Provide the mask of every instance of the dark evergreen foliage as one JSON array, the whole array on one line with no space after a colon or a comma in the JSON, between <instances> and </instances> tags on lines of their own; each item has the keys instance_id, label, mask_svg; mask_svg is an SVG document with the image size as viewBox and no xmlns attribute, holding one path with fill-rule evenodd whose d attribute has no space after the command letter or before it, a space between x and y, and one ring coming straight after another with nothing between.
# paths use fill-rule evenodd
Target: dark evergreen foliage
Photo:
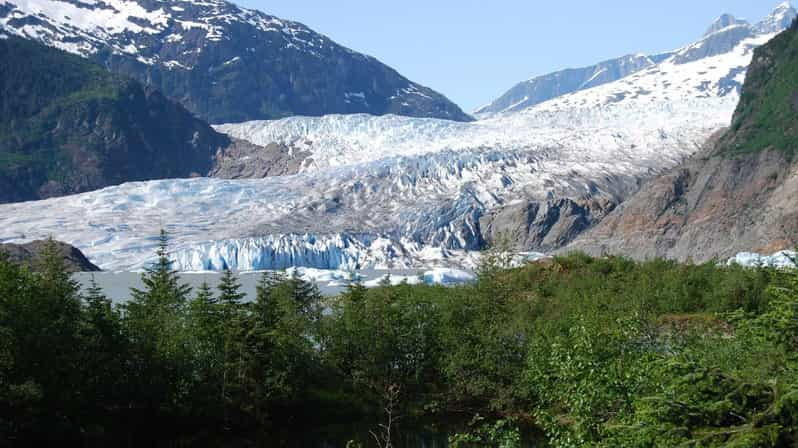
<instances>
[{"instance_id":1,"label":"dark evergreen foliage","mask_svg":"<svg viewBox=\"0 0 798 448\"><path fill-rule=\"evenodd\" d=\"M263 274L253 301L245 301L234 272L224 272L216 295L206 283L192 296L172 268L165 231L161 234L157 260L142 276L144 284L123 307L114 307L93 281L82 294L66 272L55 250L45 250L36 274L0 258L0 445L115 444L154 445L341 446L393 439L395 446L417 446L420 434L438 434L453 447L584 446L623 447L692 446L719 447L741 446L772 447L794 446L798 429L798 359L795 355L798 324L798 272L653 261L641 264L622 258L593 259L579 254L511 269L483 266L478 284L452 288L404 284L367 289L354 279L339 297L326 298L296 275Z\"/></svg>"},{"instance_id":2,"label":"dark evergreen foliage","mask_svg":"<svg viewBox=\"0 0 798 448\"><path fill-rule=\"evenodd\" d=\"M8 62L0 64L0 202L28 200L87 191L129 181L176 177L190 177L193 173L207 174L218 150L230 144L229 139L156 91L126 78L108 73L103 67L77 56L24 39L10 37L0 40L0 60Z\"/></svg>"}]
</instances>

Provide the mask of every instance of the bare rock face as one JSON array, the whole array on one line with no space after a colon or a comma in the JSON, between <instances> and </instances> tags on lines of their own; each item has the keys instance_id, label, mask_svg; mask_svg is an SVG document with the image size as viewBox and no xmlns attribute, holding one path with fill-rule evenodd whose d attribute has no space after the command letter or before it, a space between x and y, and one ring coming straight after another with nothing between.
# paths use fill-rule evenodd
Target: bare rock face
<instances>
[{"instance_id":1,"label":"bare rock face","mask_svg":"<svg viewBox=\"0 0 798 448\"><path fill-rule=\"evenodd\" d=\"M0 244L0 252L7 256L11 262L24 265L29 267L35 269L37 260L42 252L46 247L47 241L40 240L24 244ZM66 266L68 272L96 272L101 270L97 266L90 262L86 256L78 249L70 245L60 242L56 242L59 251L63 256Z\"/></svg>"},{"instance_id":2,"label":"bare rock face","mask_svg":"<svg viewBox=\"0 0 798 448\"><path fill-rule=\"evenodd\" d=\"M580 250L594 255L620 254L639 259L662 257L684 261L691 259L697 262L729 258L740 252L749 251L768 253L793 247L798 240L798 171L783 152L767 150L761 152L728 157L702 153L688 162L647 184L640 192L627 201L595 227L567 247L565 251Z\"/></svg>"},{"instance_id":3,"label":"bare rock face","mask_svg":"<svg viewBox=\"0 0 798 448\"><path fill-rule=\"evenodd\" d=\"M607 199L573 200L568 198L551 201L530 201L511 205L492 211L481 217L479 222L483 239L489 242L508 237L517 250L549 251L562 247L570 242L580 234L594 225L616 207L617 202Z\"/></svg>"},{"instance_id":4,"label":"bare rock face","mask_svg":"<svg viewBox=\"0 0 798 448\"><path fill-rule=\"evenodd\" d=\"M304 161L309 161L310 153L281 144L271 143L264 147L256 145L246 141L237 139L231 139L231 143L224 150L217 153L214 166L209 172L209 176L227 179L237 179L260 178L296 174L300 169Z\"/></svg>"}]
</instances>

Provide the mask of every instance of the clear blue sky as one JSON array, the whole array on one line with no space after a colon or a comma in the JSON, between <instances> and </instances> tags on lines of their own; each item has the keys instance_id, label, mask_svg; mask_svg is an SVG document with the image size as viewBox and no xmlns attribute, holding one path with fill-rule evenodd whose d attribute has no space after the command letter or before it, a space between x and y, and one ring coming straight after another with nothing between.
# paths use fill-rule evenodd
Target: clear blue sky
<instances>
[{"instance_id":1,"label":"clear blue sky","mask_svg":"<svg viewBox=\"0 0 798 448\"><path fill-rule=\"evenodd\" d=\"M725 12L754 22L765 16L779 4L780 0L574 0L566 1L508 0L232 0L243 6L258 9L272 15L301 22L350 48L376 57L412 80L428 86L446 95L468 112L490 101L521 80L563 68L582 66L629 53L650 53L673 49L696 40L717 16Z\"/></svg>"}]
</instances>

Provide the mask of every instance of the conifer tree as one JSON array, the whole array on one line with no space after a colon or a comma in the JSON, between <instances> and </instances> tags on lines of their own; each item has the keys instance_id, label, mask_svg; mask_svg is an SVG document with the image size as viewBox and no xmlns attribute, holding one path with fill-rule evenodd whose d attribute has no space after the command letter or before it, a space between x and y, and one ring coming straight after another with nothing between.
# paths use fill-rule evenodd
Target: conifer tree
<instances>
[{"instance_id":1,"label":"conifer tree","mask_svg":"<svg viewBox=\"0 0 798 448\"><path fill-rule=\"evenodd\" d=\"M317 285L315 283L303 280L299 275L297 270L294 270L290 279L286 284L289 289L289 293L298 311L312 321L317 321L321 316L321 302L322 296Z\"/></svg>"},{"instance_id":2,"label":"conifer tree","mask_svg":"<svg viewBox=\"0 0 798 448\"><path fill-rule=\"evenodd\" d=\"M96 281L96 278L92 275L89 286L83 295L84 306L83 319L81 330L81 347L82 351L81 364L83 381L82 385L85 390L84 396L89 399L88 405L101 408L110 405L120 398L121 391L117 386L124 375L124 360L127 354L127 346L121 323L121 317Z\"/></svg>"},{"instance_id":3,"label":"conifer tree","mask_svg":"<svg viewBox=\"0 0 798 448\"><path fill-rule=\"evenodd\" d=\"M41 387L45 405L57 412L68 412L76 407L75 393L81 381L79 369L80 357L79 333L81 317L81 307L78 284L67 272L63 256L56 242L50 237L34 265L38 272L29 279L28 287L32 289L30 296L26 297L22 290L18 290L21 295L16 298L25 300L19 303L14 317L23 325L16 328L17 352L22 355L16 359L17 367L22 370L24 376L34 378ZM20 279L24 281L24 273Z\"/></svg>"},{"instance_id":4,"label":"conifer tree","mask_svg":"<svg viewBox=\"0 0 798 448\"><path fill-rule=\"evenodd\" d=\"M219 293L218 301L225 311L225 317L230 317L237 309L241 305L241 301L247 296L241 292L241 285L236 275L229 269L225 269L222 274L218 287Z\"/></svg>"},{"instance_id":5,"label":"conifer tree","mask_svg":"<svg viewBox=\"0 0 798 448\"><path fill-rule=\"evenodd\" d=\"M47 240L41 253L36 261L35 266L36 270L39 274L40 281L39 283L45 291L55 299L61 299L69 303L73 310L79 308L79 301L78 297L79 287L79 283L71 277L67 270L63 255L56 242L50 236Z\"/></svg>"},{"instance_id":6,"label":"conifer tree","mask_svg":"<svg viewBox=\"0 0 798 448\"><path fill-rule=\"evenodd\" d=\"M360 279L360 278L356 273L352 273L348 282L347 281L346 289L344 296L349 302L354 303L361 303L365 301L367 292L367 289Z\"/></svg>"},{"instance_id":7,"label":"conifer tree","mask_svg":"<svg viewBox=\"0 0 798 448\"><path fill-rule=\"evenodd\" d=\"M278 305L276 302L275 292L278 287L286 283L287 279L283 273L275 272L264 272L260 279L256 289L256 299L253 305L253 309L256 319L264 326L271 328L275 326L279 318Z\"/></svg>"},{"instance_id":8,"label":"conifer tree","mask_svg":"<svg viewBox=\"0 0 798 448\"><path fill-rule=\"evenodd\" d=\"M141 278L145 288L141 290L132 288L132 303L138 303L147 308L168 308L175 309L181 307L186 301L192 289L187 285L180 283L180 278L177 271L173 269L173 261L169 258L168 245L168 235L165 229L161 229L159 239L159 245L156 253L157 261L146 269Z\"/></svg>"},{"instance_id":9,"label":"conifer tree","mask_svg":"<svg viewBox=\"0 0 798 448\"><path fill-rule=\"evenodd\" d=\"M240 402L243 388L243 378L245 367L244 319L241 301L246 297L241 291L241 285L236 275L228 268L224 268L218 287L219 293L218 302L221 309L221 318L220 327L223 340L223 357L222 388L221 395L225 413L224 418L228 426L230 419L228 405Z\"/></svg>"},{"instance_id":10,"label":"conifer tree","mask_svg":"<svg viewBox=\"0 0 798 448\"><path fill-rule=\"evenodd\" d=\"M211 288L207 282L203 282L197 290L195 297L191 300L190 307L191 318L197 332L208 332L212 330L212 327L218 326L219 314L219 300L215 297Z\"/></svg>"},{"instance_id":11,"label":"conifer tree","mask_svg":"<svg viewBox=\"0 0 798 448\"><path fill-rule=\"evenodd\" d=\"M131 290L131 299L125 306L125 324L133 346L132 374L139 383L133 387L138 389L137 398L143 401L142 405L148 408L163 406L166 402L170 405L181 405L181 395L185 393L183 389L188 383L185 379L190 377L192 369L191 346L191 333L186 306L191 289L188 285L181 284L178 272L172 268L173 264L169 257L167 232L161 229L156 262L147 268L141 277L145 288Z\"/></svg>"},{"instance_id":12,"label":"conifer tree","mask_svg":"<svg viewBox=\"0 0 798 448\"><path fill-rule=\"evenodd\" d=\"M207 282L203 282L196 291L195 297L191 300L189 310L190 314L192 343L197 380L192 394L194 405L200 413L208 415L221 416L226 408L226 399L224 395L225 353L225 343L223 321L221 306L212 289Z\"/></svg>"}]
</instances>

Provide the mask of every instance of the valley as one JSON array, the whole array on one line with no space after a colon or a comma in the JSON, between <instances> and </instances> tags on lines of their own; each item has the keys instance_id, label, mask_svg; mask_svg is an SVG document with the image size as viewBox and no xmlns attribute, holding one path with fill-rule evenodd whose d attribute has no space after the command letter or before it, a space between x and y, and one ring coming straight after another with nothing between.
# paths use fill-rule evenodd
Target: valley
<instances>
[{"instance_id":1,"label":"valley","mask_svg":"<svg viewBox=\"0 0 798 448\"><path fill-rule=\"evenodd\" d=\"M509 235L517 251L549 252L562 249L633 195L645 182L695 154L711 136L730 123L753 50L771 39L794 15L794 10L780 7L759 24L714 25L703 38L619 79L560 96L520 110L506 111L471 123L393 115L330 115L216 125L215 130L231 140L251 145L248 150L219 149L215 168L205 170L234 179L159 180L125 184L65 198L0 206L0 242L21 242L54 236L85 251L91 259L107 270L141 269L151 256L152 238L163 225L171 234L180 270L220 269L225 266L241 270L280 269L292 266L327 269L467 267L468 252L479 251L501 235Z\"/></svg>"},{"instance_id":2,"label":"valley","mask_svg":"<svg viewBox=\"0 0 798 448\"><path fill-rule=\"evenodd\" d=\"M483 38L504 59L491 76L519 61L537 67L562 48L591 57L580 67L543 73L516 84L474 114L373 57L349 48L301 23L220 0L0 0L0 446L111 446L345 448L670 448L784 448L798 445L798 135L798 12L786 1L755 22L723 14L705 28L706 3L659 2L546 4L515 1L512 9L462 4L374 3L348 18L344 3L313 4L313 21L342 31L341 42L352 41L372 12L403 27L396 37L386 29L366 37L392 61L412 49L408 74L445 69L450 89L466 73L450 70L454 49L479 65ZM607 59L591 43L607 45L620 34L625 52L652 41L664 23L670 47ZM490 13L524 20L522 26L491 35ZM423 30L424 48L410 48L411 33ZM507 37L520 30L532 41L517 43Z\"/></svg>"}]
</instances>

